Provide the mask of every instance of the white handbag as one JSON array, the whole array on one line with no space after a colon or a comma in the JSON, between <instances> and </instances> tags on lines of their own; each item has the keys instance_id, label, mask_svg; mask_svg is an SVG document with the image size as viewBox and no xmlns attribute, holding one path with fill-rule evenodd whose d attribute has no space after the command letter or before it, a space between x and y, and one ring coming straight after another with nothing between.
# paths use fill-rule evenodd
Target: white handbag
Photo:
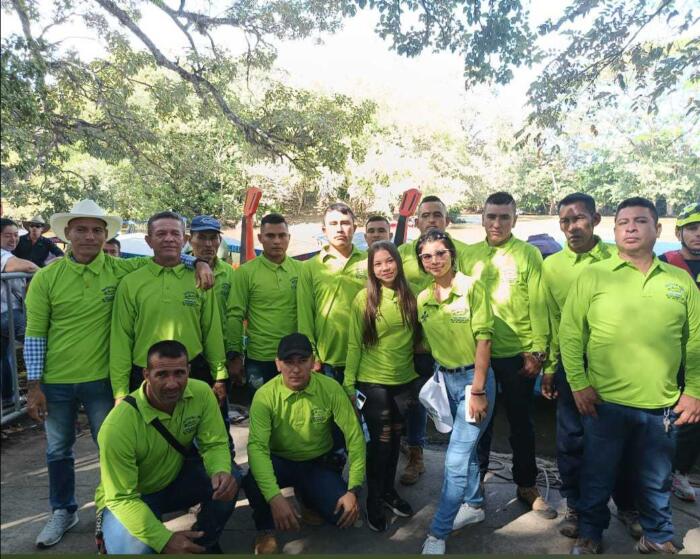
<instances>
[{"instance_id":1,"label":"white handbag","mask_svg":"<svg viewBox=\"0 0 700 559\"><path fill-rule=\"evenodd\" d=\"M443 375L440 371L436 371L430 379L423 386L419 394L419 399L432 419L438 432L443 433L448 433L452 430L453 420Z\"/></svg>"}]
</instances>

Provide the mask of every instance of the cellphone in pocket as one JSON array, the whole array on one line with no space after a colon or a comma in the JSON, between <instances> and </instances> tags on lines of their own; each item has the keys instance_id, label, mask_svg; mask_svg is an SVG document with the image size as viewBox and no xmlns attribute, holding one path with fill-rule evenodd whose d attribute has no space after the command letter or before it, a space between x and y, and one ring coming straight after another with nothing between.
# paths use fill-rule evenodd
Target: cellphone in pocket
<instances>
[{"instance_id":1,"label":"cellphone in pocket","mask_svg":"<svg viewBox=\"0 0 700 559\"><path fill-rule=\"evenodd\" d=\"M465 420L470 423L477 423L476 419L470 415L469 410L469 402L471 395L471 385L465 385L465 397L464 401L465 403L464 407L465 413Z\"/></svg>"}]
</instances>

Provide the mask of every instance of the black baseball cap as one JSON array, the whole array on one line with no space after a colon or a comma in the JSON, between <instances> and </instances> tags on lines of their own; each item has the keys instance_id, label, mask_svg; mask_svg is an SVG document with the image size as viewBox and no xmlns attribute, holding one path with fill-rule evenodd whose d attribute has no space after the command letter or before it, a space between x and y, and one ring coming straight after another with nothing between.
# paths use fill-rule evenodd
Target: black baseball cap
<instances>
[{"instance_id":1,"label":"black baseball cap","mask_svg":"<svg viewBox=\"0 0 700 559\"><path fill-rule=\"evenodd\" d=\"M282 338L279 343L277 351L277 358L283 361L293 356L300 356L304 358L310 357L313 353L313 349L309 340L304 334L298 333L292 333Z\"/></svg>"}]
</instances>

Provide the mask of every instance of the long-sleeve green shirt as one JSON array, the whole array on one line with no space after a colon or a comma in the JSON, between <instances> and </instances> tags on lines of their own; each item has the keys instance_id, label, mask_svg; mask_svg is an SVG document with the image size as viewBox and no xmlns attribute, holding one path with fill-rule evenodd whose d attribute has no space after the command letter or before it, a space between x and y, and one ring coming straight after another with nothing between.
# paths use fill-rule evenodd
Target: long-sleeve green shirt
<instances>
[{"instance_id":1,"label":"long-sleeve green shirt","mask_svg":"<svg viewBox=\"0 0 700 559\"><path fill-rule=\"evenodd\" d=\"M219 313L224 333L224 338L226 341L226 325L227 307L229 303L229 298L234 278L235 270L231 265L224 261L217 258L214 266L212 270L214 277L214 284L213 289L219 309Z\"/></svg>"},{"instance_id":2,"label":"long-sleeve green shirt","mask_svg":"<svg viewBox=\"0 0 700 559\"><path fill-rule=\"evenodd\" d=\"M224 336L215 295L212 290L204 291L196 288L194 272L181 265L166 269L152 261L144 267L126 276L118 287L112 316L110 366L110 377L115 398L124 397L128 392L132 363L145 368L148 349L156 342L170 339L180 341L187 349L190 360L202 352L211 369L213 379L222 380L229 377L225 365Z\"/></svg>"},{"instance_id":3,"label":"long-sleeve green shirt","mask_svg":"<svg viewBox=\"0 0 700 559\"><path fill-rule=\"evenodd\" d=\"M293 461L307 461L321 456L333 449L332 428L334 423L342 430L348 450L349 466L348 489L363 484L365 469L365 441L351 402L341 386L331 378L319 373L312 373L309 383L305 389L296 392L287 388L281 373L262 386L255 394L250 410L250 421L248 447L249 466L263 495L268 502L280 492L273 468L270 455L274 454Z\"/></svg>"},{"instance_id":4,"label":"long-sleeve green shirt","mask_svg":"<svg viewBox=\"0 0 700 559\"><path fill-rule=\"evenodd\" d=\"M96 491L96 510L108 508L132 535L159 553L173 535L142 500L140 496L163 490L176 479L182 467L184 459L150 423L157 418L184 447L189 448L195 438L208 476L223 472L230 473L232 467L226 431L216 399L210 388L204 382L190 379L171 416L151 406L144 392L144 385L132 393L139 410L124 401L112 410L103 423L98 434L101 482Z\"/></svg>"},{"instance_id":5,"label":"long-sleeve green shirt","mask_svg":"<svg viewBox=\"0 0 700 559\"><path fill-rule=\"evenodd\" d=\"M227 350L242 353L243 321L247 319L247 329L248 343L246 352L250 358L261 361L271 361L275 359L278 344L281 338L297 330L297 284L302 262L287 257L278 265L262 255L244 264L236 271L228 303L227 325Z\"/></svg>"},{"instance_id":6,"label":"long-sleeve green shirt","mask_svg":"<svg viewBox=\"0 0 700 559\"><path fill-rule=\"evenodd\" d=\"M405 276L414 294L417 295L432 283L433 279L431 275L425 272L421 271L416 253L417 240L400 245L398 249L402 262ZM454 238L450 237L455 246L458 261L464 257L468 251L470 246Z\"/></svg>"},{"instance_id":7,"label":"long-sleeve green shirt","mask_svg":"<svg viewBox=\"0 0 700 559\"><path fill-rule=\"evenodd\" d=\"M566 300L560 326L560 341L561 355L569 384L574 392L592 386L603 401L645 409L658 409L674 405L680 395L676 377L684 356L686 382L685 393L695 398L700 398L700 292L685 271L655 259L646 275L616 254L607 259L591 265L581 272ZM588 370L584 370L584 353L587 358Z\"/></svg>"},{"instance_id":8,"label":"long-sleeve green shirt","mask_svg":"<svg viewBox=\"0 0 700 559\"><path fill-rule=\"evenodd\" d=\"M388 385L401 385L409 382L417 377L413 364L414 344L413 330L403 322L396 290L381 287L381 300L376 317L377 343L371 347L363 347L364 317L368 291L364 289L358 293L353 302L349 326L349 340L346 367L344 373L344 386L349 395L355 396L355 381L367 382Z\"/></svg>"},{"instance_id":9,"label":"long-sleeve green shirt","mask_svg":"<svg viewBox=\"0 0 700 559\"><path fill-rule=\"evenodd\" d=\"M348 344L348 327L352 302L359 291L364 288L367 278L367 254L353 246L351 256L344 262L328 251L328 247L324 247L319 254L304 263L299 274L297 297L298 330L310 339L317 356L323 363L338 367L345 366Z\"/></svg>"},{"instance_id":10,"label":"long-sleeve green shirt","mask_svg":"<svg viewBox=\"0 0 700 559\"><path fill-rule=\"evenodd\" d=\"M544 369L544 374L553 374L559 359L559 349L558 332L561 315L567 296L573 284L580 274L588 265L608 258L617 252L615 245L606 244L596 237L596 244L590 251L583 253L574 253L566 243L563 250L552 255L543 261L542 276L544 284L550 321L550 340L548 356Z\"/></svg>"},{"instance_id":11,"label":"long-sleeve green shirt","mask_svg":"<svg viewBox=\"0 0 700 559\"><path fill-rule=\"evenodd\" d=\"M151 258L117 259L100 252L90 264L80 264L74 261L69 252L66 256L37 272L31 281L26 298L27 318L26 336L47 339L46 361L41 379L43 383L80 383L104 379L109 376L110 331L113 303L118 285L123 277L150 262Z\"/></svg>"},{"instance_id":12,"label":"long-sleeve green shirt","mask_svg":"<svg viewBox=\"0 0 700 559\"><path fill-rule=\"evenodd\" d=\"M458 272L455 276L450 294L446 300L439 302L435 299L434 282L418 295L418 316L423 328L424 335L428 342L432 355L437 362L449 369L474 364L476 353L476 340L490 340L494 331L494 316L485 290L481 281Z\"/></svg>"},{"instance_id":13,"label":"long-sleeve green shirt","mask_svg":"<svg viewBox=\"0 0 700 559\"><path fill-rule=\"evenodd\" d=\"M492 340L492 357L510 357L525 352L546 352L549 335L549 322L544 287L541 280L542 257L537 248L512 236L503 245L496 247L489 246L486 241L471 245L460 260L460 271L481 280L488 294L495 317L495 328Z\"/></svg>"}]
</instances>

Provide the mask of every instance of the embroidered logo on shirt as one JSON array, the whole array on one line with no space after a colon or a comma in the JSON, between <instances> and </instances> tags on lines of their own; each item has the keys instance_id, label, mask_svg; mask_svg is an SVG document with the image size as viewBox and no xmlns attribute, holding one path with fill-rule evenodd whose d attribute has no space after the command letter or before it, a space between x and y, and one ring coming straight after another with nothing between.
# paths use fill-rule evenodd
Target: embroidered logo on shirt
<instances>
[{"instance_id":1,"label":"embroidered logo on shirt","mask_svg":"<svg viewBox=\"0 0 700 559\"><path fill-rule=\"evenodd\" d=\"M450 314L450 323L464 323L469 322L470 315L470 311L465 298L458 298L453 302L446 306Z\"/></svg>"},{"instance_id":2,"label":"embroidered logo on shirt","mask_svg":"<svg viewBox=\"0 0 700 559\"><path fill-rule=\"evenodd\" d=\"M183 305L188 306L197 306L198 302L198 297L196 291L191 290L189 291L185 291L183 295Z\"/></svg>"},{"instance_id":3,"label":"embroidered logo on shirt","mask_svg":"<svg viewBox=\"0 0 700 559\"><path fill-rule=\"evenodd\" d=\"M290 285L292 290L296 290L297 288L298 278L296 277L292 277L294 278L290 278Z\"/></svg>"},{"instance_id":4,"label":"embroidered logo on shirt","mask_svg":"<svg viewBox=\"0 0 700 559\"><path fill-rule=\"evenodd\" d=\"M231 286L230 282L223 282L221 286L221 290L223 299L227 299L231 288Z\"/></svg>"},{"instance_id":5,"label":"embroidered logo on shirt","mask_svg":"<svg viewBox=\"0 0 700 559\"><path fill-rule=\"evenodd\" d=\"M102 302L109 303L113 302L115 295L117 287L114 285L110 286L107 286L101 289L102 295Z\"/></svg>"},{"instance_id":6,"label":"embroidered logo on shirt","mask_svg":"<svg viewBox=\"0 0 700 559\"><path fill-rule=\"evenodd\" d=\"M183 424L182 433L191 433L195 431L200 421L200 416L191 416L184 419Z\"/></svg>"},{"instance_id":7,"label":"embroidered logo on shirt","mask_svg":"<svg viewBox=\"0 0 700 559\"><path fill-rule=\"evenodd\" d=\"M313 408L311 411L311 424L321 424L327 422L331 415L330 410L321 408Z\"/></svg>"},{"instance_id":8,"label":"embroidered logo on shirt","mask_svg":"<svg viewBox=\"0 0 700 559\"><path fill-rule=\"evenodd\" d=\"M665 284L666 290L666 297L669 299L679 301L684 301L686 297L686 289L681 285L674 282L670 282Z\"/></svg>"}]
</instances>

